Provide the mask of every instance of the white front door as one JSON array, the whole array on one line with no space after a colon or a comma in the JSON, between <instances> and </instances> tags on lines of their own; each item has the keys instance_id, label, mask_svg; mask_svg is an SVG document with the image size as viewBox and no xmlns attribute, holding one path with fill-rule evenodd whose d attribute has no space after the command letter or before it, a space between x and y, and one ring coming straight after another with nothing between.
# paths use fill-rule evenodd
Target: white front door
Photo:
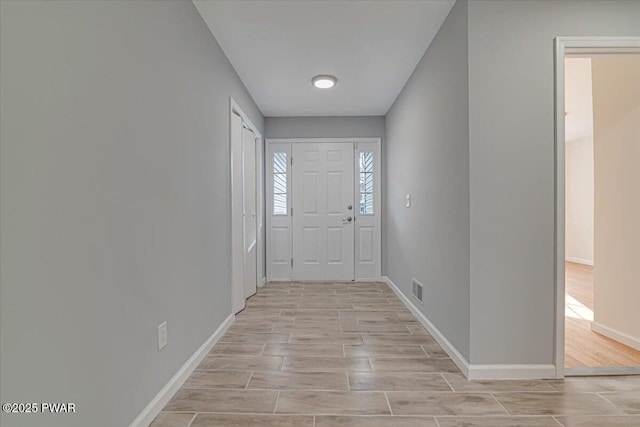
<instances>
[{"instance_id":1,"label":"white front door","mask_svg":"<svg viewBox=\"0 0 640 427\"><path fill-rule=\"evenodd\" d=\"M243 219L244 253L243 255L244 267L243 275L244 279L244 297L247 298L256 293L257 281L257 231L256 202L257 195L256 188L256 137L253 132L243 127L242 132L243 187Z\"/></svg>"},{"instance_id":2,"label":"white front door","mask_svg":"<svg viewBox=\"0 0 640 427\"><path fill-rule=\"evenodd\" d=\"M293 249L293 280L342 281L354 280L354 201L354 145L350 143L294 143L292 147L293 163L292 167Z\"/></svg>"}]
</instances>

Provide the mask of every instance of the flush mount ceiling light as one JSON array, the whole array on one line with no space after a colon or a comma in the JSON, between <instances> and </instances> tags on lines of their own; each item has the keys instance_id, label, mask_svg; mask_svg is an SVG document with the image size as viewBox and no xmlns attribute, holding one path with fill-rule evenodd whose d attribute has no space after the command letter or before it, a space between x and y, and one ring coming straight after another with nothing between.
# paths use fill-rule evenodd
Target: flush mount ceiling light
<instances>
[{"instance_id":1,"label":"flush mount ceiling light","mask_svg":"<svg viewBox=\"0 0 640 427\"><path fill-rule=\"evenodd\" d=\"M316 88L325 89L331 88L336 85L337 81L337 77L330 75L318 75L312 78L312 83Z\"/></svg>"}]
</instances>

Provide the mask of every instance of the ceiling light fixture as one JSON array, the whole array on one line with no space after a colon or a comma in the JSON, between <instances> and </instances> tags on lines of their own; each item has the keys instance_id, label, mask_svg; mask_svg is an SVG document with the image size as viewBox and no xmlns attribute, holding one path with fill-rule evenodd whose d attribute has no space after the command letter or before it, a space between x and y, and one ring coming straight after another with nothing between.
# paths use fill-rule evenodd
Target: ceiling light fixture
<instances>
[{"instance_id":1,"label":"ceiling light fixture","mask_svg":"<svg viewBox=\"0 0 640 427\"><path fill-rule=\"evenodd\" d=\"M337 77L330 75L318 75L312 78L312 83L316 88L325 89L331 88L335 86L337 82Z\"/></svg>"}]
</instances>

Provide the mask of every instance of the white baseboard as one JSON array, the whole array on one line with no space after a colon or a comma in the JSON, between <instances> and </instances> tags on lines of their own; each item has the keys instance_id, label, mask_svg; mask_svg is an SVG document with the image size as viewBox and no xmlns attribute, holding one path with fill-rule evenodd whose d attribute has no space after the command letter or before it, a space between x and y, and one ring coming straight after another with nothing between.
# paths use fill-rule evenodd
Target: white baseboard
<instances>
[{"instance_id":1,"label":"white baseboard","mask_svg":"<svg viewBox=\"0 0 640 427\"><path fill-rule=\"evenodd\" d=\"M411 300L404 295L388 276L382 278L417 319L433 337L449 356L456 365L467 378L472 380L487 379L550 379L556 377L556 367L552 364L470 364L456 348L420 310L415 306Z\"/></svg>"},{"instance_id":2,"label":"white baseboard","mask_svg":"<svg viewBox=\"0 0 640 427\"><path fill-rule=\"evenodd\" d=\"M231 313L216 330L186 362L142 411L130 425L130 427L148 427L151 423L173 396L185 382L200 363L226 331L236 318Z\"/></svg>"},{"instance_id":3,"label":"white baseboard","mask_svg":"<svg viewBox=\"0 0 640 427\"><path fill-rule=\"evenodd\" d=\"M258 284L258 287L263 287L266 283L266 277L262 277L262 280L261 278Z\"/></svg>"},{"instance_id":4,"label":"white baseboard","mask_svg":"<svg viewBox=\"0 0 640 427\"><path fill-rule=\"evenodd\" d=\"M490 379L552 379L556 378L556 369L554 364L507 364L503 365L499 364L491 364L487 365L479 364L471 364L469 367L469 373L468 378L473 380Z\"/></svg>"},{"instance_id":5,"label":"white baseboard","mask_svg":"<svg viewBox=\"0 0 640 427\"><path fill-rule=\"evenodd\" d=\"M386 276L382 278L411 312L416 318L425 328L445 351L456 365L466 377L469 377L469 363L456 348L433 324L422 312L418 310L415 306L393 282L390 278Z\"/></svg>"},{"instance_id":6,"label":"white baseboard","mask_svg":"<svg viewBox=\"0 0 640 427\"><path fill-rule=\"evenodd\" d=\"M594 266L594 261L592 260L579 258L571 257L566 257L565 259L566 261L576 263L590 266Z\"/></svg>"},{"instance_id":7,"label":"white baseboard","mask_svg":"<svg viewBox=\"0 0 640 427\"><path fill-rule=\"evenodd\" d=\"M620 331L614 329L597 322L593 321L591 324L591 330L621 343L630 347L636 350L640 351L640 339Z\"/></svg>"}]
</instances>

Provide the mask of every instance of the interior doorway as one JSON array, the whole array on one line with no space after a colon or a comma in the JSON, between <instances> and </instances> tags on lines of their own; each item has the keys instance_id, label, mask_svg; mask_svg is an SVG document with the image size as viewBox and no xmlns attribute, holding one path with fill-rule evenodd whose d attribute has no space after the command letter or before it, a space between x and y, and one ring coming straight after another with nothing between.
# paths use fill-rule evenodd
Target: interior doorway
<instances>
[{"instance_id":1,"label":"interior doorway","mask_svg":"<svg viewBox=\"0 0 640 427\"><path fill-rule=\"evenodd\" d=\"M381 254L380 209L381 205L379 139L298 139L294 140L267 140L266 172L267 228L267 277L269 281L334 281L376 280L380 278Z\"/></svg>"},{"instance_id":2,"label":"interior doorway","mask_svg":"<svg viewBox=\"0 0 640 427\"><path fill-rule=\"evenodd\" d=\"M577 375L640 374L640 252L640 175L637 168L640 158L640 86L637 77L640 73L640 38L557 38L556 43L556 146L557 154L556 271L557 309L556 376Z\"/></svg>"}]
</instances>

